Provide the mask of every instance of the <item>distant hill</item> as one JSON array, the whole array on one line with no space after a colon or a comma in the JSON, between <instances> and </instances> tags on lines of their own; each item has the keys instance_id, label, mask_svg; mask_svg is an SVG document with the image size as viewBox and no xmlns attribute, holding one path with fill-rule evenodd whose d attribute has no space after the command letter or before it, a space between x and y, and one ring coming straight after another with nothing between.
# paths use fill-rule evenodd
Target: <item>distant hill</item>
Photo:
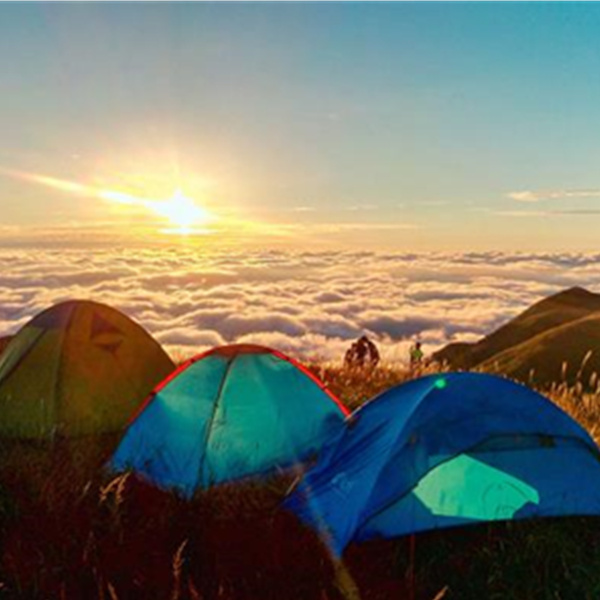
<instances>
[{"instance_id":1,"label":"distant hill","mask_svg":"<svg viewBox=\"0 0 600 600\"><path fill-rule=\"evenodd\" d=\"M586 383L594 370L600 374L600 294L595 294L577 286L541 300L494 332L475 343L470 344L464 343L450 344L433 356L436 361L448 363L454 369L479 369L504 374L529 383L531 373L532 383L542 386L561 380L563 362L567 363L566 380L572 384L577 377L582 362L588 351L592 352L580 376Z\"/></svg>"},{"instance_id":2,"label":"distant hill","mask_svg":"<svg viewBox=\"0 0 600 600\"><path fill-rule=\"evenodd\" d=\"M519 380L543 386L563 379L571 384L578 380L587 386L593 373L600 375L600 313L551 329L492 357L478 366L482 370L504 374Z\"/></svg>"}]
</instances>

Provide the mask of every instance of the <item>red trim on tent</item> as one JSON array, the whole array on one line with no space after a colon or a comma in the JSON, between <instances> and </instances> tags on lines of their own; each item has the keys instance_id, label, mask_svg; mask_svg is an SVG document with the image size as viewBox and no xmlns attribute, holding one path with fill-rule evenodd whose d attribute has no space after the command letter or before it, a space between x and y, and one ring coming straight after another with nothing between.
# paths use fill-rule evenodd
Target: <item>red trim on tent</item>
<instances>
[{"instance_id":1,"label":"red trim on tent","mask_svg":"<svg viewBox=\"0 0 600 600\"><path fill-rule=\"evenodd\" d=\"M213 353L228 357L233 357L242 354L260 354L273 353L272 349L260 345L250 344L232 344L214 348L208 352L208 354Z\"/></svg>"},{"instance_id":2,"label":"red trim on tent","mask_svg":"<svg viewBox=\"0 0 600 600\"><path fill-rule=\"evenodd\" d=\"M293 365L312 380L337 405L344 417L350 416L350 410L344 405L340 399L331 392L323 382L306 367L301 363L277 350L258 345L250 344L232 344L214 348L198 354L184 362L155 387L153 391L148 396L129 420L128 427L134 422L147 407L154 397L174 379L193 364L211 355L216 354L230 358L242 354L270 354Z\"/></svg>"}]
</instances>

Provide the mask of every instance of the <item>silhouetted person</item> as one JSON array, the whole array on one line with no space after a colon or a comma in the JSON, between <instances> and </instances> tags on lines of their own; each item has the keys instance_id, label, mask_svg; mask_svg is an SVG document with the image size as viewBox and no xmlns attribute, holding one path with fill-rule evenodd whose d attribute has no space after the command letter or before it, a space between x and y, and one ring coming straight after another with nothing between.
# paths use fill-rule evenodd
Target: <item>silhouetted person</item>
<instances>
[{"instance_id":1,"label":"silhouetted person","mask_svg":"<svg viewBox=\"0 0 600 600\"><path fill-rule=\"evenodd\" d=\"M417 340L411 348L409 354L410 366L411 370L417 369L421 366L423 362L424 354L421 348L421 342Z\"/></svg>"},{"instance_id":2,"label":"silhouetted person","mask_svg":"<svg viewBox=\"0 0 600 600\"><path fill-rule=\"evenodd\" d=\"M380 354L375 344L365 336L363 336L351 345L351 346L346 353L344 361L346 367L353 368L362 368L367 367L372 368L376 367L380 360Z\"/></svg>"}]
</instances>

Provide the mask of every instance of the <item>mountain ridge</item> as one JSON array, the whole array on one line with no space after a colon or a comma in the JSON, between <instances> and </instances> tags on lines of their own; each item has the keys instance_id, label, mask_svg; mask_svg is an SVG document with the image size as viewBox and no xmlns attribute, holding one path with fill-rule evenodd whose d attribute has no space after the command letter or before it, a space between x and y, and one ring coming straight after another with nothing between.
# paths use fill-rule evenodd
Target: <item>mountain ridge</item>
<instances>
[{"instance_id":1,"label":"mountain ridge","mask_svg":"<svg viewBox=\"0 0 600 600\"><path fill-rule=\"evenodd\" d=\"M562 364L567 363L566 381L573 384L577 377L591 377L591 373L600 371L600 356L596 357L594 350L600 346L600 295L576 286L547 297L537 302L490 334L475 343L451 343L433 355L434 360L447 364L454 369L480 369L505 375L530 383L546 386L564 377ZM593 353L586 361L585 369L580 373L578 368L589 351Z\"/></svg>"}]
</instances>

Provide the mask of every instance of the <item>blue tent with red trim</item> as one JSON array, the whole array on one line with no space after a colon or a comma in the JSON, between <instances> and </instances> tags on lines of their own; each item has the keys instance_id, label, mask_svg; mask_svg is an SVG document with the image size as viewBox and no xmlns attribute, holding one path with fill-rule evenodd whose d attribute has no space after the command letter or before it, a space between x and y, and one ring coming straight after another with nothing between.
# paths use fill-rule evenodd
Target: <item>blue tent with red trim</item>
<instances>
[{"instance_id":1,"label":"blue tent with red trim","mask_svg":"<svg viewBox=\"0 0 600 600\"><path fill-rule=\"evenodd\" d=\"M156 388L126 432L110 463L110 467L117 472L131 470L162 488L174 488L189 498L198 489L251 476L269 474L309 460L316 456L325 442L341 430L348 411L324 384L299 363L277 351L254 345L231 345L217 348L197 356L184 364Z\"/></svg>"},{"instance_id":2,"label":"blue tent with red trim","mask_svg":"<svg viewBox=\"0 0 600 600\"><path fill-rule=\"evenodd\" d=\"M435 529L493 521L569 515L600 515L600 451L588 433L556 405L527 387L499 377L476 373L453 373L424 377L390 389L355 412L348 421L348 425L322 453L317 464L303 478L286 503L302 520L323 534L335 553L339 555L350 542L380 537L387 538Z\"/></svg>"}]
</instances>

